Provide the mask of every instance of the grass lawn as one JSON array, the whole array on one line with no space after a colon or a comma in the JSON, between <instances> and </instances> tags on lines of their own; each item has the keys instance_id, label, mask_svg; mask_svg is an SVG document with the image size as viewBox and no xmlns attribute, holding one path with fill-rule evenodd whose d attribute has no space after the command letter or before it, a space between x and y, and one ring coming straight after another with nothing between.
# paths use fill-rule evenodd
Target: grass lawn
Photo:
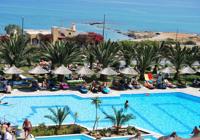
<instances>
[{"instance_id":1,"label":"grass lawn","mask_svg":"<svg viewBox=\"0 0 200 140\"><path fill-rule=\"evenodd\" d=\"M134 75L123 75L111 76L107 76L107 81L102 81L98 78L100 78L100 74L96 71L98 70L94 68L93 71L94 69L95 74L93 75L84 75L83 78L87 82L88 86L92 83L93 80L95 80L97 84L97 85L101 85L103 82L107 82L107 85L110 86L111 86L111 79L119 80L120 79L130 78L134 77L138 79L139 79L140 74ZM51 80L58 86L60 83L60 81L57 81L57 75L56 75L51 78L47 75L40 76L38 75L31 75L27 72L30 70L35 66L28 66L27 65L18 68L24 71L23 74L24 76L37 79L39 81L37 82L42 82L44 79ZM193 78L197 78L200 79L200 75L199 74L191 75L181 74L181 79L184 84L187 75L187 84L192 84ZM10 74L4 74L3 71L3 64L0 64L0 75L2 76L6 75L9 81L10 80L12 79L12 75ZM176 84L178 83L177 80L172 80L171 83ZM153 75L154 80L158 79L157 78L156 74L153 74ZM72 74L76 77L78 77L77 73L73 72ZM173 79L174 74L170 74L170 75ZM142 84L145 83L142 81L138 81ZM81 67L83 67L79 65L79 69ZM145 71L148 72L152 72L150 71ZM67 80L63 81L66 82L67 82ZM164 73L163 76L164 78Z\"/></svg>"}]
</instances>

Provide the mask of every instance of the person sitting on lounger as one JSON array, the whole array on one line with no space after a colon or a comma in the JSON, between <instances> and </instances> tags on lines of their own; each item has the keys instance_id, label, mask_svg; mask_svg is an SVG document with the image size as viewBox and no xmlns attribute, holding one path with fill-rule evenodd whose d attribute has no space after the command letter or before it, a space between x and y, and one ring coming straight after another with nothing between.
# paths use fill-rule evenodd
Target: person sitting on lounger
<instances>
[{"instance_id":1,"label":"person sitting on lounger","mask_svg":"<svg viewBox=\"0 0 200 140\"><path fill-rule=\"evenodd\" d=\"M129 105L128 100L126 100L126 102L124 106L127 110L128 108L130 104Z\"/></svg>"},{"instance_id":2,"label":"person sitting on lounger","mask_svg":"<svg viewBox=\"0 0 200 140\"><path fill-rule=\"evenodd\" d=\"M78 74L78 80L82 80L83 78L82 79L83 75L82 74Z\"/></svg>"},{"instance_id":3,"label":"person sitting on lounger","mask_svg":"<svg viewBox=\"0 0 200 140\"><path fill-rule=\"evenodd\" d=\"M163 78L161 72L158 74L157 84L160 85L162 84L162 80Z\"/></svg>"},{"instance_id":4,"label":"person sitting on lounger","mask_svg":"<svg viewBox=\"0 0 200 140\"><path fill-rule=\"evenodd\" d=\"M97 90L96 87L96 82L94 80L90 86L90 90L92 91Z\"/></svg>"},{"instance_id":5,"label":"person sitting on lounger","mask_svg":"<svg viewBox=\"0 0 200 140\"><path fill-rule=\"evenodd\" d=\"M76 62L74 65L75 70L76 69L78 69L78 64Z\"/></svg>"},{"instance_id":6,"label":"person sitting on lounger","mask_svg":"<svg viewBox=\"0 0 200 140\"><path fill-rule=\"evenodd\" d=\"M98 71L102 70L100 63L98 61L97 65L97 69Z\"/></svg>"},{"instance_id":7,"label":"person sitting on lounger","mask_svg":"<svg viewBox=\"0 0 200 140\"><path fill-rule=\"evenodd\" d=\"M72 69L72 64L69 64L68 67L68 69Z\"/></svg>"},{"instance_id":8,"label":"person sitting on lounger","mask_svg":"<svg viewBox=\"0 0 200 140\"><path fill-rule=\"evenodd\" d=\"M102 93L103 89L107 89L107 87L104 81L102 84L102 85L99 86L100 91L101 91Z\"/></svg>"},{"instance_id":9,"label":"person sitting on lounger","mask_svg":"<svg viewBox=\"0 0 200 140\"><path fill-rule=\"evenodd\" d=\"M194 133L194 135L197 135L200 131L197 127L198 126L195 126L191 134L189 135L192 136L190 135Z\"/></svg>"},{"instance_id":10,"label":"person sitting on lounger","mask_svg":"<svg viewBox=\"0 0 200 140\"><path fill-rule=\"evenodd\" d=\"M87 85L86 80L82 85L83 90L84 89L87 89Z\"/></svg>"},{"instance_id":11,"label":"person sitting on lounger","mask_svg":"<svg viewBox=\"0 0 200 140\"><path fill-rule=\"evenodd\" d=\"M42 83L43 88L46 88L47 87L47 83L45 78L44 81Z\"/></svg>"},{"instance_id":12,"label":"person sitting on lounger","mask_svg":"<svg viewBox=\"0 0 200 140\"><path fill-rule=\"evenodd\" d=\"M114 88L118 88L119 89L121 85L121 83L119 82L116 83L115 78L112 83L112 84Z\"/></svg>"},{"instance_id":13,"label":"person sitting on lounger","mask_svg":"<svg viewBox=\"0 0 200 140\"><path fill-rule=\"evenodd\" d=\"M147 81L145 81L144 84L144 86L149 88L154 89L156 87L154 86Z\"/></svg>"},{"instance_id":14,"label":"person sitting on lounger","mask_svg":"<svg viewBox=\"0 0 200 140\"><path fill-rule=\"evenodd\" d=\"M134 79L132 85L135 86L140 85L140 83L136 80L138 79Z\"/></svg>"},{"instance_id":15,"label":"person sitting on lounger","mask_svg":"<svg viewBox=\"0 0 200 140\"><path fill-rule=\"evenodd\" d=\"M6 76L4 76L2 80L5 81L3 80L7 80Z\"/></svg>"},{"instance_id":16,"label":"person sitting on lounger","mask_svg":"<svg viewBox=\"0 0 200 140\"><path fill-rule=\"evenodd\" d=\"M198 82L197 79L194 78L193 81L192 86L195 87L199 84L199 80Z\"/></svg>"}]
</instances>

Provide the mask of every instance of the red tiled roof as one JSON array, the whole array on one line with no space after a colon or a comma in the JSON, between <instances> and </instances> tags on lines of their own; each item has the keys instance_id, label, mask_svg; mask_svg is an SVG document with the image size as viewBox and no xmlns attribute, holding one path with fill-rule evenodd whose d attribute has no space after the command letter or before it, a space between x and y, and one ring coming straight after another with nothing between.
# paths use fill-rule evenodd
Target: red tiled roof
<instances>
[{"instance_id":1,"label":"red tiled roof","mask_svg":"<svg viewBox=\"0 0 200 140\"><path fill-rule=\"evenodd\" d=\"M58 33L58 38L65 38L65 35L61 33Z\"/></svg>"}]
</instances>

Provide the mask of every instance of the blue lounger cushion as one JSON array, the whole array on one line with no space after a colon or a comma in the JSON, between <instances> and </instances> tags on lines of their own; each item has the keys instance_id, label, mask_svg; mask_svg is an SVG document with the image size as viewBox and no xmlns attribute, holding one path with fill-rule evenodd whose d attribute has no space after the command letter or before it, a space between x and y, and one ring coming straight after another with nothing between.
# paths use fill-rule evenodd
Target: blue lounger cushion
<instances>
[{"instance_id":1,"label":"blue lounger cushion","mask_svg":"<svg viewBox=\"0 0 200 140\"><path fill-rule=\"evenodd\" d=\"M134 86L132 85L130 85L129 88L134 88Z\"/></svg>"},{"instance_id":2,"label":"blue lounger cushion","mask_svg":"<svg viewBox=\"0 0 200 140\"><path fill-rule=\"evenodd\" d=\"M82 86L78 86L79 90L80 90L85 93L89 92L88 91L87 89L83 89Z\"/></svg>"},{"instance_id":3,"label":"blue lounger cushion","mask_svg":"<svg viewBox=\"0 0 200 140\"><path fill-rule=\"evenodd\" d=\"M137 88L141 88L141 86L139 85L134 86Z\"/></svg>"},{"instance_id":4,"label":"blue lounger cushion","mask_svg":"<svg viewBox=\"0 0 200 140\"><path fill-rule=\"evenodd\" d=\"M111 92L107 89L103 89L103 92L107 93Z\"/></svg>"}]
</instances>

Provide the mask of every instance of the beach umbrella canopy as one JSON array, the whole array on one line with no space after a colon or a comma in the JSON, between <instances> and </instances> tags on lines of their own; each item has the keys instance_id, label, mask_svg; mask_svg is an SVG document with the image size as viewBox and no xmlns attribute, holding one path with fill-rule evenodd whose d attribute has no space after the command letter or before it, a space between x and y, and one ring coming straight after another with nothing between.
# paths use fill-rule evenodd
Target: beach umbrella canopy
<instances>
[{"instance_id":1,"label":"beach umbrella canopy","mask_svg":"<svg viewBox=\"0 0 200 140\"><path fill-rule=\"evenodd\" d=\"M181 73L191 74L195 74L197 72L195 71L190 67L188 66L186 67L184 67L181 69L180 70Z\"/></svg>"},{"instance_id":2,"label":"beach umbrella canopy","mask_svg":"<svg viewBox=\"0 0 200 140\"><path fill-rule=\"evenodd\" d=\"M62 63L62 65L53 71L53 73L63 75L68 75L72 73L69 69L67 69Z\"/></svg>"},{"instance_id":3,"label":"beach umbrella canopy","mask_svg":"<svg viewBox=\"0 0 200 140\"><path fill-rule=\"evenodd\" d=\"M48 71L44 69L40 66L39 65L37 66L31 70L29 71L28 72L28 73L33 74L43 74L50 73Z\"/></svg>"},{"instance_id":4,"label":"beach umbrella canopy","mask_svg":"<svg viewBox=\"0 0 200 140\"><path fill-rule=\"evenodd\" d=\"M183 138L178 136L176 132L173 132L171 135L163 136L157 139L160 140L176 140L183 139Z\"/></svg>"},{"instance_id":5,"label":"beach umbrella canopy","mask_svg":"<svg viewBox=\"0 0 200 140\"><path fill-rule=\"evenodd\" d=\"M134 70L134 69L129 66L121 70L121 73L129 75L134 75L138 74L138 72Z\"/></svg>"},{"instance_id":6,"label":"beach umbrella canopy","mask_svg":"<svg viewBox=\"0 0 200 140\"><path fill-rule=\"evenodd\" d=\"M23 73L23 70L21 70L16 67L14 66L16 65L11 65L13 66L8 69L3 71L4 73L9 74L18 74Z\"/></svg>"},{"instance_id":7,"label":"beach umbrella canopy","mask_svg":"<svg viewBox=\"0 0 200 140\"><path fill-rule=\"evenodd\" d=\"M99 73L105 75L114 75L118 73L113 70L108 66L109 67L105 68L98 72Z\"/></svg>"},{"instance_id":8,"label":"beach umbrella canopy","mask_svg":"<svg viewBox=\"0 0 200 140\"><path fill-rule=\"evenodd\" d=\"M84 75L85 74L86 75L90 75L95 73L90 69L89 70L88 66L84 65L81 69L74 71L77 73Z\"/></svg>"},{"instance_id":9,"label":"beach umbrella canopy","mask_svg":"<svg viewBox=\"0 0 200 140\"><path fill-rule=\"evenodd\" d=\"M167 73L177 73L175 72L177 71L172 68L168 66L169 67L163 68L165 69L160 70L160 72Z\"/></svg>"},{"instance_id":10,"label":"beach umbrella canopy","mask_svg":"<svg viewBox=\"0 0 200 140\"><path fill-rule=\"evenodd\" d=\"M200 69L197 69L197 72L200 72Z\"/></svg>"}]
</instances>

